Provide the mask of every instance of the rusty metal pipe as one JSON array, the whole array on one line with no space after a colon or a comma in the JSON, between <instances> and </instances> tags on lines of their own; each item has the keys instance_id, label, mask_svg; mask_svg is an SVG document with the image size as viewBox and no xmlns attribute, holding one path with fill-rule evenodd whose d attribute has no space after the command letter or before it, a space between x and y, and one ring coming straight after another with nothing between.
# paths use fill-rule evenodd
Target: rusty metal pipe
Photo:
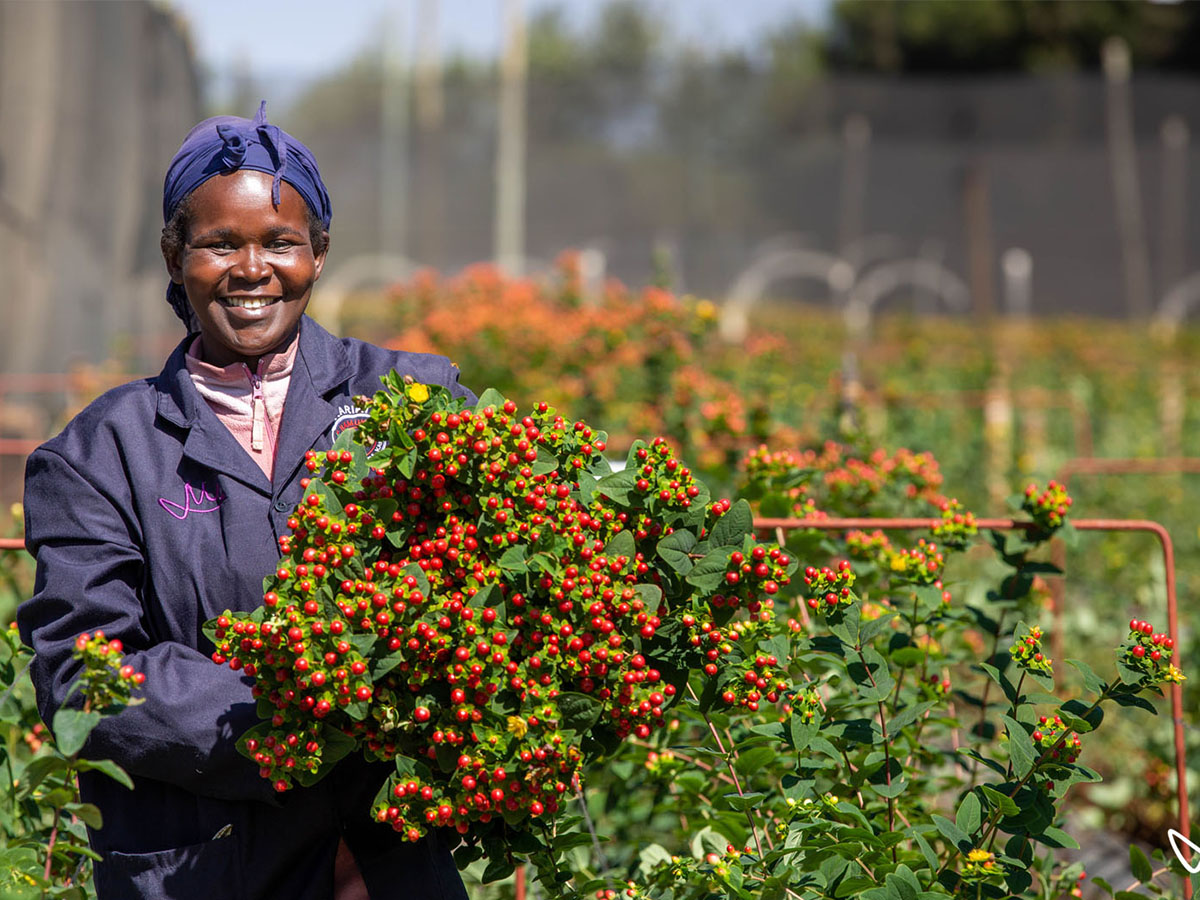
<instances>
[{"instance_id":1,"label":"rusty metal pipe","mask_svg":"<svg viewBox=\"0 0 1200 900\"><path fill-rule=\"evenodd\" d=\"M1175 568L1173 542L1167 529L1160 523L1149 520L1119 519L1071 519L1076 531L1124 532L1154 533L1162 545L1166 578L1168 633L1178 647L1182 647L1178 631ZM858 529L903 530L927 530L941 523L941 518L830 518L818 520L755 518L755 529L766 530L813 529L831 531ZM1177 781L1178 831L1186 838L1190 837L1190 821L1186 774L1186 759L1181 684L1172 684L1170 691ZM1031 522L1011 519L987 518L975 520L980 529L1003 530L1026 530L1033 526ZM1184 896L1190 898L1192 894L1190 879L1184 879ZM1082 463L1103 463L1116 461L1098 460L1078 460ZM1197 465L1196 471L1200 471L1200 460L1189 460Z\"/></svg>"}]
</instances>

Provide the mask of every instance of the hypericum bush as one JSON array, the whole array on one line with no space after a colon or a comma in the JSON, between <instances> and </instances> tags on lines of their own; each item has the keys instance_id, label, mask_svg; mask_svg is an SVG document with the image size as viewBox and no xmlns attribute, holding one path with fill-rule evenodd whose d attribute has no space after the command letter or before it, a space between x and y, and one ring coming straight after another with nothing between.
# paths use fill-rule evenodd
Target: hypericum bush
<instances>
[{"instance_id":1,"label":"hypericum bush","mask_svg":"<svg viewBox=\"0 0 1200 900\"><path fill-rule=\"evenodd\" d=\"M886 453L862 461L838 450L838 470L880 473L856 480L856 491L836 493L848 478L825 479L828 467L791 464L818 456L778 455L749 493L766 509L782 511L815 497L845 516L863 516L885 506L893 515L928 516L932 530L923 536L862 532L847 534L800 527L788 535L788 548L810 566L776 597L792 615L772 650L793 690L779 707L729 707L713 697L690 697L673 710L673 727L621 750L592 783L597 832L613 838L603 857L575 858L579 868L608 873L626 896L664 900L708 900L713 897L762 898L1028 897L1079 896L1083 866L1060 859L1061 848L1075 847L1063 816L1077 784L1101 780L1086 760L1098 743L1090 739L1113 706L1155 710L1147 698L1161 682L1180 678L1164 636L1135 620L1116 656L1116 675L1103 679L1081 660L1049 660L1041 627L1026 624L1042 614L1036 585L1057 570L1044 560L1046 540L1071 531L1069 521L1040 518L1042 510L1070 505L1057 490L1014 499L1032 518L1014 532L985 535L1004 567L993 591L953 588L955 556L973 540L976 524L968 512L913 485L911 466L879 467ZM1144 884L1169 870L1156 870L1134 846L1130 872ZM852 571L834 562L841 554L857 559ZM832 579L854 577L847 595ZM936 472L931 458L919 466L924 473Z\"/></svg>"},{"instance_id":2,"label":"hypericum bush","mask_svg":"<svg viewBox=\"0 0 1200 900\"><path fill-rule=\"evenodd\" d=\"M663 439L633 444L623 470L613 474L603 456L606 437L581 422L568 422L543 403L528 415L493 391L468 410L441 388L401 381L393 372L375 398L356 398L369 419L322 456L310 452L304 496L281 543L283 558L254 613L227 612L205 627L215 646L213 660L255 676L263 723L244 735L240 746L279 790L317 781L354 748L396 766L375 800L374 817L415 841L433 827L454 827L466 842L455 855L462 865L487 854L487 880L511 873L514 855L533 855L548 886L571 880L556 857L583 840L559 814L579 791L586 763L630 740L646 741L671 721L671 710L686 692L735 710L774 709L793 688L773 604L796 565L785 551L753 540L749 505L713 499Z\"/></svg>"},{"instance_id":3,"label":"hypericum bush","mask_svg":"<svg viewBox=\"0 0 1200 900\"><path fill-rule=\"evenodd\" d=\"M21 643L14 624L0 634L0 683L6 688L0 703L0 721L8 730L8 739L0 744L0 757L11 778L6 799L10 812L0 819L0 896L17 900L48 897L83 900L91 895L91 861L98 858L88 845L86 825L98 830L103 824L99 808L80 801L76 779L78 771L97 770L132 789L130 777L112 760L90 760L80 756L88 736L104 717L115 715L127 706L143 702L135 695L145 676L124 662L121 641L107 640L102 632L79 635L73 655L83 666L69 694L69 702L54 715L52 737L39 718L34 704L32 687L25 672L33 653Z\"/></svg>"}]
</instances>

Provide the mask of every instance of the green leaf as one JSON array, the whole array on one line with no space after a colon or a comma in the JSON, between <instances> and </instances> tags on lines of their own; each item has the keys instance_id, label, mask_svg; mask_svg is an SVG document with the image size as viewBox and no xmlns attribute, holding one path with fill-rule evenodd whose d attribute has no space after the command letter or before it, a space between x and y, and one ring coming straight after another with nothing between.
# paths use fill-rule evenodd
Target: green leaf
<instances>
[{"instance_id":1,"label":"green leaf","mask_svg":"<svg viewBox=\"0 0 1200 900\"><path fill-rule=\"evenodd\" d=\"M956 826L969 835L975 833L980 827L982 820L982 813L981 804L977 795L973 791L966 794L959 806L956 815Z\"/></svg>"},{"instance_id":2,"label":"green leaf","mask_svg":"<svg viewBox=\"0 0 1200 900\"><path fill-rule=\"evenodd\" d=\"M895 664L903 668L911 668L921 664L925 660L928 655L928 651L919 647L911 646L907 646L896 649L889 654Z\"/></svg>"},{"instance_id":3,"label":"green leaf","mask_svg":"<svg viewBox=\"0 0 1200 900\"><path fill-rule=\"evenodd\" d=\"M807 748L819 731L819 725L816 721L806 723L802 721L800 716L793 714L790 720L790 735L794 752L801 752Z\"/></svg>"},{"instance_id":4,"label":"green leaf","mask_svg":"<svg viewBox=\"0 0 1200 900\"><path fill-rule=\"evenodd\" d=\"M742 546L744 535L751 533L753 525L753 516L749 503L744 499L740 499L723 515L718 519L713 528L709 540L712 547Z\"/></svg>"},{"instance_id":5,"label":"green leaf","mask_svg":"<svg viewBox=\"0 0 1200 900\"><path fill-rule=\"evenodd\" d=\"M859 631L859 639L864 645L879 635L890 629L893 619L897 616L893 611L881 615L874 619L861 621ZM918 651L923 659L926 654L926 651Z\"/></svg>"},{"instance_id":6,"label":"green leaf","mask_svg":"<svg viewBox=\"0 0 1200 900\"><path fill-rule=\"evenodd\" d=\"M20 781L19 796L27 796L48 777L56 772L65 771L69 764L67 760L57 755L47 755L35 758L25 767L21 774Z\"/></svg>"},{"instance_id":7,"label":"green leaf","mask_svg":"<svg viewBox=\"0 0 1200 900\"><path fill-rule=\"evenodd\" d=\"M848 606L839 606L827 615L826 622L830 632L846 645L852 648L859 645L859 629L861 625L861 606L856 602Z\"/></svg>"},{"instance_id":8,"label":"green leaf","mask_svg":"<svg viewBox=\"0 0 1200 900\"><path fill-rule=\"evenodd\" d=\"M734 810L743 811L751 808L757 805L766 795L760 792L745 792L742 794L731 792L723 795L725 799Z\"/></svg>"},{"instance_id":9,"label":"green leaf","mask_svg":"<svg viewBox=\"0 0 1200 900\"><path fill-rule=\"evenodd\" d=\"M681 576L685 576L694 568L694 563L689 555L697 543L697 538L692 532L686 529L678 529L658 542L656 549L658 554L671 569Z\"/></svg>"},{"instance_id":10,"label":"green leaf","mask_svg":"<svg viewBox=\"0 0 1200 900\"><path fill-rule=\"evenodd\" d=\"M1029 734L1022 725L1006 715L1002 717L1008 731L1010 758L1013 764L1014 771L1018 778L1023 778L1033 769L1037 759L1037 752Z\"/></svg>"},{"instance_id":11,"label":"green leaf","mask_svg":"<svg viewBox=\"0 0 1200 900\"><path fill-rule=\"evenodd\" d=\"M1129 850L1129 856L1132 876L1144 884L1150 883L1153 878L1153 867L1144 852L1136 844L1131 844Z\"/></svg>"},{"instance_id":12,"label":"green leaf","mask_svg":"<svg viewBox=\"0 0 1200 900\"><path fill-rule=\"evenodd\" d=\"M993 808L999 810L1002 816L1006 817L1011 816L1016 816L1019 812L1019 808L1012 798L1000 792L988 785L982 785L981 787L984 794Z\"/></svg>"},{"instance_id":13,"label":"green leaf","mask_svg":"<svg viewBox=\"0 0 1200 900\"><path fill-rule=\"evenodd\" d=\"M594 698L586 694L570 692L564 692L559 695L556 702L562 721L562 728L584 733L598 721L602 711L602 704Z\"/></svg>"},{"instance_id":14,"label":"green leaf","mask_svg":"<svg viewBox=\"0 0 1200 900\"><path fill-rule=\"evenodd\" d=\"M93 770L101 772L132 791L134 787L131 777L118 764L111 760L80 760L75 764L80 771Z\"/></svg>"},{"instance_id":15,"label":"green leaf","mask_svg":"<svg viewBox=\"0 0 1200 900\"><path fill-rule=\"evenodd\" d=\"M642 849L639 854L639 872L645 877L658 865L671 862L672 854L656 842Z\"/></svg>"},{"instance_id":16,"label":"green leaf","mask_svg":"<svg viewBox=\"0 0 1200 900\"><path fill-rule=\"evenodd\" d=\"M701 858L708 853L713 852L723 854L727 845L731 842L722 834L710 826L706 826L691 839L690 847L693 857Z\"/></svg>"},{"instance_id":17,"label":"green leaf","mask_svg":"<svg viewBox=\"0 0 1200 900\"><path fill-rule=\"evenodd\" d=\"M1071 725L1072 729L1081 733L1094 730L1099 727L1103 720L1104 714L1102 706L1085 704L1077 699L1070 699L1063 703L1059 711L1065 722L1068 716L1074 721L1079 723L1083 726Z\"/></svg>"},{"instance_id":18,"label":"green leaf","mask_svg":"<svg viewBox=\"0 0 1200 900\"><path fill-rule=\"evenodd\" d=\"M505 550L498 561L499 567L507 573L516 574L524 574L529 571L526 562L526 553L527 549L525 545L514 545Z\"/></svg>"},{"instance_id":19,"label":"green leaf","mask_svg":"<svg viewBox=\"0 0 1200 900\"><path fill-rule=\"evenodd\" d=\"M939 815L932 815L931 820L945 839L953 846L961 850L969 849L971 845L970 837L953 822L946 818Z\"/></svg>"},{"instance_id":20,"label":"green leaf","mask_svg":"<svg viewBox=\"0 0 1200 900\"><path fill-rule=\"evenodd\" d=\"M603 841L606 838L593 838L588 832L568 832L559 834L553 838L553 847L555 851L560 852L579 846L591 846L597 840Z\"/></svg>"},{"instance_id":21,"label":"green leaf","mask_svg":"<svg viewBox=\"0 0 1200 900\"><path fill-rule=\"evenodd\" d=\"M917 900L919 892L919 883L914 887L910 881L900 876L899 872L887 874L885 880L886 888L889 900Z\"/></svg>"},{"instance_id":22,"label":"green leaf","mask_svg":"<svg viewBox=\"0 0 1200 900\"><path fill-rule=\"evenodd\" d=\"M486 408L490 406L496 411L501 411L507 399L500 392L493 388L487 388L479 397L475 407L475 412L480 413Z\"/></svg>"},{"instance_id":23,"label":"green leaf","mask_svg":"<svg viewBox=\"0 0 1200 900\"><path fill-rule=\"evenodd\" d=\"M359 633L348 636L348 642L357 652L364 657L369 656L372 648L378 639L378 636L372 633Z\"/></svg>"},{"instance_id":24,"label":"green leaf","mask_svg":"<svg viewBox=\"0 0 1200 900\"><path fill-rule=\"evenodd\" d=\"M65 812L76 817L93 829L98 830L102 828L103 820L100 809L92 803L70 803L63 808Z\"/></svg>"},{"instance_id":25,"label":"green leaf","mask_svg":"<svg viewBox=\"0 0 1200 900\"><path fill-rule=\"evenodd\" d=\"M531 467L532 474L535 476L545 475L556 470L559 466L559 462L557 457L545 447L538 447L537 456Z\"/></svg>"},{"instance_id":26,"label":"green leaf","mask_svg":"<svg viewBox=\"0 0 1200 900\"><path fill-rule=\"evenodd\" d=\"M887 664L881 655L871 647L862 650L862 661L852 661L847 666L848 673L858 686L860 694L865 701L876 702L887 699L894 686L894 682Z\"/></svg>"},{"instance_id":27,"label":"green leaf","mask_svg":"<svg viewBox=\"0 0 1200 900\"><path fill-rule=\"evenodd\" d=\"M695 565L686 577L686 581L700 592L709 593L716 591L724 581L729 562L730 552L727 548L720 548L709 553Z\"/></svg>"},{"instance_id":28,"label":"green leaf","mask_svg":"<svg viewBox=\"0 0 1200 900\"><path fill-rule=\"evenodd\" d=\"M1079 671L1083 678L1085 686L1089 692L1097 694L1102 693L1105 687L1104 683L1085 662L1077 659L1068 659L1065 661Z\"/></svg>"},{"instance_id":29,"label":"green leaf","mask_svg":"<svg viewBox=\"0 0 1200 900\"><path fill-rule=\"evenodd\" d=\"M889 736L894 736L901 730L909 726L937 704L937 701L924 701L920 703L910 705L887 722L887 729Z\"/></svg>"},{"instance_id":30,"label":"green leaf","mask_svg":"<svg viewBox=\"0 0 1200 900\"><path fill-rule=\"evenodd\" d=\"M577 474L577 481L579 486L577 494L585 505L590 505L592 500L598 483L596 477L591 473L586 471L582 471ZM611 472L606 472L606 474L611 474Z\"/></svg>"},{"instance_id":31,"label":"green leaf","mask_svg":"<svg viewBox=\"0 0 1200 900\"><path fill-rule=\"evenodd\" d=\"M757 746L744 751L739 751L735 764L735 769L743 774L766 770L768 766L778 755L776 748L771 747Z\"/></svg>"},{"instance_id":32,"label":"green leaf","mask_svg":"<svg viewBox=\"0 0 1200 900\"><path fill-rule=\"evenodd\" d=\"M902 778L893 778L891 784L884 782L875 783L874 781L868 782L866 786L881 796L886 798L893 799L906 792L909 788L909 784L907 780Z\"/></svg>"},{"instance_id":33,"label":"green leaf","mask_svg":"<svg viewBox=\"0 0 1200 900\"><path fill-rule=\"evenodd\" d=\"M1147 698L1138 693L1118 690L1111 695L1111 699L1118 705L1124 707L1135 707L1143 710L1153 715L1158 715L1158 708Z\"/></svg>"},{"instance_id":34,"label":"green leaf","mask_svg":"<svg viewBox=\"0 0 1200 900\"><path fill-rule=\"evenodd\" d=\"M482 883L486 884L505 879L511 876L514 871L514 865L502 855L490 859L489 863L481 877Z\"/></svg>"},{"instance_id":35,"label":"green leaf","mask_svg":"<svg viewBox=\"0 0 1200 900\"><path fill-rule=\"evenodd\" d=\"M77 754L82 748L91 732L100 722L102 718L100 712L90 711L86 712L77 709L62 707L54 715L52 727L58 749L64 756L71 757Z\"/></svg>"},{"instance_id":36,"label":"green leaf","mask_svg":"<svg viewBox=\"0 0 1200 900\"><path fill-rule=\"evenodd\" d=\"M628 530L623 530L615 535L608 543L604 549L604 555L610 559L620 556L632 558L636 553L635 539L632 532Z\"/></svg>"},{"instance_id":37,"label":"green leaf","mask_svg":"<svg viewBox=\"0 0 1200 900\"><path fill-rule=\"evenodd\" d=\"M914 831L913 836L917 843L923 858L931 871L937 871L940 865L939 860L929 843L922 834Z\"/></svg>"},{"instance_id":38,"label":"green leaf","mask_svg":"<svg viewBox=\"0 0 1200 900\"><path fill-rule=\"evenodd\" d=\"M622 505L629 505L631 493L635 499L640 495L636 488L637 477L636 470L628 468L601 478L596 485L597 492L608 497L615 502Z\"/></svg>"}]
</instances>

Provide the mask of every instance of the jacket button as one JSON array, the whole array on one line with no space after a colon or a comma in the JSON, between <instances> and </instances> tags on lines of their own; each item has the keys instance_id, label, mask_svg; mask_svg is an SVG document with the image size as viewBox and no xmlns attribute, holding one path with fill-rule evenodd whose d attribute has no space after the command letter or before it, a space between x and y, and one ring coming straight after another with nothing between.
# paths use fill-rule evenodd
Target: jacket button
<instances>
[{"instance_id":1,"label":"jacket button","mask_svg":"<svg viewBox=\"0 0 1200 900\"><path fill-rule=\"evenodd\" d=\"M281 499L274 502L274 509L279 512L285 512L291 510L293 505Z\"/></svg>"}]
</instances>

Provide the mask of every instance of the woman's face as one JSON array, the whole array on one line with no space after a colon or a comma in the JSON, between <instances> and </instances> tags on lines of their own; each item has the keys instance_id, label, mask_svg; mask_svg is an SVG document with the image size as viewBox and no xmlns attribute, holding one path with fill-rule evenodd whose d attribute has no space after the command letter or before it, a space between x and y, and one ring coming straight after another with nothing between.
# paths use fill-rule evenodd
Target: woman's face
<instances>
[{"instance_id":1,"label":"woman's face","mask_svg":"<svg viewBox=\"0 0 1200 900\"><path fill-rule=\"evenodd\" d=\"M194 190L189 199L190 223L180 258L166 260L172 280L182 285L200 324L204 360L221 367L240 361L254 368L260 356L289 344L325 262L325 252L315 256L310 239L306 203L294 187L282 181L278 209L272 203L272 176L255 170L242 170L210 178Z\"/></svg>"}]
</instances>

